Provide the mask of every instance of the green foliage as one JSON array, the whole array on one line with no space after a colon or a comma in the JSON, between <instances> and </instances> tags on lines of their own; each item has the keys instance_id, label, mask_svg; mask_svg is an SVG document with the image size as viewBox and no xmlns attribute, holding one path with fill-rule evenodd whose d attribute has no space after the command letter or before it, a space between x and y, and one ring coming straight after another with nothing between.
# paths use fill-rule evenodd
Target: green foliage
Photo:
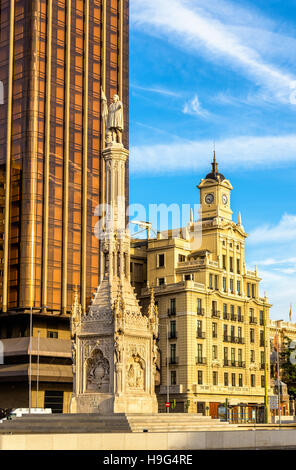
<instances>
[{"instance_id":1,"label":"green foliage","mask_svg":"<svg viewBox=\"0 0 296 470\"><path fill-rule=\"evenodd\" d=\"M296 399L296 365L291 364L290 359L290 355L292 351L288 348L291 341L291 339L285 336L284 341L284 345L283 350L279 354L281 373L281 378L283 382L287 384L288 390L289 395L292 395Z\"/></svg>"}]
</instances>

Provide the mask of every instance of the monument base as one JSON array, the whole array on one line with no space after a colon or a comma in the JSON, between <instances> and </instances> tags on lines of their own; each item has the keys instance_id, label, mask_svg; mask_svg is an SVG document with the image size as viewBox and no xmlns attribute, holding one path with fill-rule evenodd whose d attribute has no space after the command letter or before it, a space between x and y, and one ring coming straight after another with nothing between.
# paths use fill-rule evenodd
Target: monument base
<instances>
[{"instance_id":1,"label":"monument base","mask_svg":"<svg viewBox=\"0 0 296 470\"><path fill-rule=\"evenodd\" d=\"M131 396L124 394L120 395L102 394L90 393L76 396L72 396L70 406L70 413L96 413L104 415L128 413L132 414L134 413L153 414L158 412L158 404L156 396L138 395L131 395Z\"/></svg>"}]
</instances>

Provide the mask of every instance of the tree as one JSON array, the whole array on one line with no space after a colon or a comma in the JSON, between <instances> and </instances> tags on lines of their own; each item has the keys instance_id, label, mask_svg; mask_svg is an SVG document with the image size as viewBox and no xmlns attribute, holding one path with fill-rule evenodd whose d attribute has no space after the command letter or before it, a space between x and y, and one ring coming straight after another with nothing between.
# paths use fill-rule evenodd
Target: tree
<instances>
[{"instance_id":1,"label":"tree","mask_svg":"<svg viewBox=\"0 0 296 470\"><path fill-rule=\"evenodd\" d=\"M293 396L294 400L296 397L296 365L293 365L290 360L290 356L292 351L288 348L291 342L291 339L285 336L283 344L283 350L279 354L281 373L281 378L283 382L287 385L289 395Z\"/></svg>"}]
</instances>

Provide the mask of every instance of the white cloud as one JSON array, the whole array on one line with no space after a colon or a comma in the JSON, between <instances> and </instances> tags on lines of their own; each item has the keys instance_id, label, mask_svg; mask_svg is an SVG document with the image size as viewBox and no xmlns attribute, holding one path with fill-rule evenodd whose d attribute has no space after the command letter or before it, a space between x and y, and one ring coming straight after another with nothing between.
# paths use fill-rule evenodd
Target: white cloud
<instances>
[{"instance_id":1,"label":"white cloud","mask_svg":"<svg viewBox=\"0 0 296 470\"><path fill-rule=\"evenodd\" d=\"M233 68L240 71L264 89L268 89L274 99L284 102L289 102L290 92L290 82L294 79L293 75L278 65L282 60L281 51L285 50L287 55L287 45L293 44L294 39L288 37L284 42L279 34L273 50L278 50L277 60L269 62L265 59L268 42L273 32L263 28L272 27L272 22L264 21L258 12L240 8L230 2L212 2L201 0L151 0L143 5L142 0L132 0L132 22L136 27L140 27L150 34L156 34L160 36L164 36L177 45L184 48L188 51L202 53L209 60L215 61L222 65L224 60ZM259 25L254 29L254 23Z\"/></svg>"},{"instance_id":2,"label":"white cloud","mask_svg":"<svg viewBox=\"0 0 296 470\"><path fill-rule=\"evenodd\" d=\"M206 117L210 114L204 109L203 109L200 103L199 99L197 95L195 95L193 99L185 104L183 109L183 113L186 114L194 115L202 117Z\"/></svg>"},{"instance_id":3,"label":"white cloud","mask_svg":"<svg viewBox=\"0 0 296 470\"><path fill-rule=\"evenodd\" d=\"M275 137L271 136L260 137L254 136L249 136L232 138L216 141L217 154L219 163L223 169L247 167L258 167L264 165L268 167L284 165L290 162L296 162L296 134ZM175 142L171 144L166 144L136 146L131 149L131 171L134 173L161 173L200 170L208 168L211 151L213 144L212 140L203 140L190 142L186 141Z\"/></svg>"},{"instance_id":4,"label":"white cloud","mask_svg":"<svg viewBox=\"0 0 296 470\"><path fill-rule=\"evenodd\" d=\"M292 241L296 240L296 215L284 214L278 224L274 226L266 225L258 228L251 233L250 238L250 243L261 243L268 244L276 242L281 243L285 243L288 241ZM296 260L293 257L292 260Z\"/></svg>"},{"instance_id":5,"label":"white cloud","mask_svg":"<svg viewBox=\"0 0 296 470\"><path fill-rule=\"evenodd\" d=\"M247 244L247 254L252 258L252 264L256 264L262 281L261 285L262 290L266 290L269 298L273 306L271 313L272 318L288 320L290 305L292 303L294 316L293 321L296 322L296 215L290 214L283 214L278 224L261 226L251 232Z\"/></svg>"}]
</instances>

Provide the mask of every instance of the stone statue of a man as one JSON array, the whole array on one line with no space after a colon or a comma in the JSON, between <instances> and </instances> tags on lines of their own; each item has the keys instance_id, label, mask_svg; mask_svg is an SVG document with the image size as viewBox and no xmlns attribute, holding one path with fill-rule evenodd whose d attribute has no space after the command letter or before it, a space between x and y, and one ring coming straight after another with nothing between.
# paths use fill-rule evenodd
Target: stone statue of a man
<instances>
[{"instance_id":1,"label":"stone statue of a man","mask_svg":"<svg viewBox=\"0 0 296 470\"><path fill-rule=\"evenodd\" d=\"M106 96L102 88L101 91L101 99L103 103L102 117L105 119L106 127L106 133L107 137L111 134L111 141L114 142L122 143L122 133L124 128L123 109L123 105L119 98L118 94L114 94L112 102L108 108Z\"/></svg>"}]
</instances>

